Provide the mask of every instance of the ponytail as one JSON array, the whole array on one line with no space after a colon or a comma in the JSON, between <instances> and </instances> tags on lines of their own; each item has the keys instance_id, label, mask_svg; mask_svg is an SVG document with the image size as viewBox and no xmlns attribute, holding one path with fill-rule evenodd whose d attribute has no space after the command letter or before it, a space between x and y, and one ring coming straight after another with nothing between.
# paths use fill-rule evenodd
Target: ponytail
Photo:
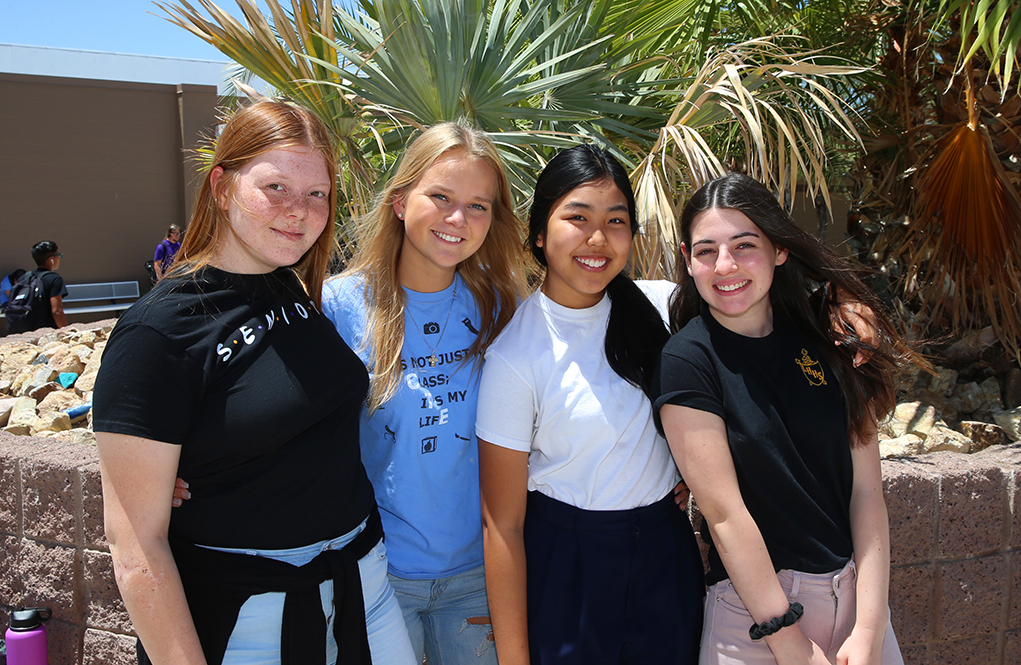
<instances>
[{"instance_id":1,"label":"ponytail","mask_svg":"<svg viewBox=\"0 0 1021 665\"><path fill-rule=\"evenodd\" d=\"M650 391L654 369L662 349L670 336L659 312L642 291L629 277L622 273L614 278L607 287L611 308L605 338L605 353L610 366L619 376L640 389L651 399Z\"/></svg>"}]
</instances>

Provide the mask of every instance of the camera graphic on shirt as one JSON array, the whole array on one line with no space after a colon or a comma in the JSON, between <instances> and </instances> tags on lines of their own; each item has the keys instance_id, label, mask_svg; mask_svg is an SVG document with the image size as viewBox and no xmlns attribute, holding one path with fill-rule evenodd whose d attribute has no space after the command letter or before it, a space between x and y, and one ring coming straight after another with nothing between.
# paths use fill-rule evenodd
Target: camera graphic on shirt
<instances>
[{"instance_id":1,"label":"camera graphic on shirt","mask_svg":"<svg viewBox=\"0 0 1021 665\"><path fill-rule=\"evenodd\" d=\"M430 453L435 452L436 448L437 438L436 436L427 437L422 440L422 454Z\"/></svg>"},{"instance_id":2,"label":"camera graphic on shirt","mask_svg":"<svg viewBox=\"0 0 1021 665\"><path fill-rule=\"evenodd\" d=\"M440 330L439 324L435 322L428 322L423 325L423 333L428 335L429 334L439 334Z\"/></svg>"}]
</instances>

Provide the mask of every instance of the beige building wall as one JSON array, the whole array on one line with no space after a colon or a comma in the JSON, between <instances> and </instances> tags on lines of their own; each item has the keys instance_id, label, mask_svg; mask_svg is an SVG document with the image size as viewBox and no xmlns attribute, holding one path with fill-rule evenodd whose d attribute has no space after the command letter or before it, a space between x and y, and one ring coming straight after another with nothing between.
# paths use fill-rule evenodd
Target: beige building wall
<instances>
[{"instance_id":1,"label":"beige building wall","mask_svg":"<svg viewBox=\"0 0 1021 665\"><path fill-rule=\"evenodd\" d=\"M68 283L138 280L143 294L150 286L144 265L172 222L185 226L197 190L198 172L187 152L215 130L217 95L215 86L147 84L0 73L0 273L7 274L16 268L34 269L29 248L44 238L56 242L64 255L59 272Z\"/></svg>"}]
</instances>

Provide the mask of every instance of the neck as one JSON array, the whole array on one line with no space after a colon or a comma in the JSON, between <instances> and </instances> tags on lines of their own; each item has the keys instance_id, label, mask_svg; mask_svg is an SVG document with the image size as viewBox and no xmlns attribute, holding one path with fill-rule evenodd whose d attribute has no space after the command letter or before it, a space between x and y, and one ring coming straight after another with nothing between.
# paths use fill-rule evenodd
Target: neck
<instances>
[{"instance_id":1,"label":"neck","mask_svg":"<svg viewBox=\"0 0 1021 665\"><path fill-rule=\"evenodd\" d=\"M447 270L427 270L415 269L407 266L403 260L398 261L398 280L402 287L421 293L433 293L445 290L453 283L456 272L454 268Z\"/></svg>"},{"instance_id":2,"label":"neck","mask_svg":"<svg viewBox=\"0 0 1021 665\"><path fill-rule=\"evenodd\" d=\"M759 316L750 316L746 313L740 316L732 317L710 308L710 313L717 322L726 329L743 336L753 338L762 338L767 336L772 332L774 327L773 311L771 305Z\"/></svg>"}]
</instances>

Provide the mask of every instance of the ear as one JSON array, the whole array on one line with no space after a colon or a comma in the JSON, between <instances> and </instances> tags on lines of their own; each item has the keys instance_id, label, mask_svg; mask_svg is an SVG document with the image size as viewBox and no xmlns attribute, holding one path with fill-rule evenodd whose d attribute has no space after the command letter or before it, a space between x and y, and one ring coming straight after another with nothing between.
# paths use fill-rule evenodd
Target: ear
<instances>
[{"instance_id":1,"label":"ear","mask_svg":"<svg viewBox=\"0 0 1021 665\"><path fill-rule=\"evenodd\" d=\"M537 236L535 242L536 247L542 248L543 246L544 239L544 235L541 231Z\"/></svg>"},{"instance_id":2,"label":"ear","mask_svg":"<svg viewBox=\"0 0 1021 665\"><path fill-rule=\"evenodd\" d=\"M778 247L776 259L775 266L779 266L785 263L788 257L789 253L786 248Z\"/></svg>"},{"instance_id":3,"label":"ear","mask_svg":"<svg viewBox=\"0 0 1021 665\"><path fill-rule=\"evenodd\" d=\"M691 262L690 257L690 253L685 243L683 241L680 246L680 250L684 259L687 272L689 276L692 276Z\"/></svg>"},{"instance_id":4,"label":"ear","mask_svg":"<svg viewBox=\"0 0 1021 665\"><path fill-rule=\"evenodd\" d=\"M225 172L223 168L218 165L211 170L209 176L210 189L217 206L223 210L227 210L228 207L226 201L222 199L222 180Z\"/></svg>"},{"instance_id":5,"label":"ear","mask_svg":"<svg viewBox=\"0 0 1021 665\"><path fill-rule=\"evenodd\" d=\"M392 205L393 210L397 217L402 220L404 219L404 215L406 211L406 206L403 194L394 197Z\"/></svg>"}]
</instances>

